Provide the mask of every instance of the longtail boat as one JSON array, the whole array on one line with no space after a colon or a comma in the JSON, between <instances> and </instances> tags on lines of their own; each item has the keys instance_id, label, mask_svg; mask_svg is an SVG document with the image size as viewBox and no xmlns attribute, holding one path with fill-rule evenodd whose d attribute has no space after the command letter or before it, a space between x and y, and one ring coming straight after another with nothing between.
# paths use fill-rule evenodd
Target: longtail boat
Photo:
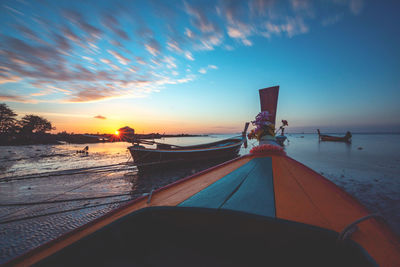
<instances>
[{"instance_id":1,"label":"longtail boat","mask_svg":"<svg viewBox=\"0 0 400 267\"><path fill-rule=\"evenodd\" d=\"M188 146L181 146L170 144L160 143L152 141L140 140L132 146L128 147L135 164L140 168L147 169L150 167L170 165L176 163L186 164L189 162L212 160L223 158L230 159L238 155L240 149L246 140L246 134L248 123L246 123L245 128L241 136L234 137L210 143ZM140 144L156 144L156 148L147 148Z\"/></svg>"},{"instance_id":2,"label":"longtail boat","mask_svg":"<svg viewBox=\"0 0 400 267\"><path fill-rule=\"evenodd\" d=\"M67 266L82 265L123 266L296 266L400 266L400 242L382 220L372 214L355 199L321 175L286 155L282 147L277 145L273 136L265 136L260 139L260 145L253 148L249 154L221 164L176 182L135 200L77 229L27 253L9 263L10 265ZM279 86L260 90L261 106L271 114L275 114L277 96Z\"/></svg>"},{"instance_id":3,"label":"longtail boat","mask_svg":"<svg viewBox=\"0 0 400 267\"><path fill-rule=\"evenodd\" d=\"M318 134L320 142L321 141L329 141L342 142L346 142L350 143L351 141L352 134L348 131L345 135L346 136L337 136L325 135L321 134L319 129L317 129Z\"/></svg>"}]
</instances>

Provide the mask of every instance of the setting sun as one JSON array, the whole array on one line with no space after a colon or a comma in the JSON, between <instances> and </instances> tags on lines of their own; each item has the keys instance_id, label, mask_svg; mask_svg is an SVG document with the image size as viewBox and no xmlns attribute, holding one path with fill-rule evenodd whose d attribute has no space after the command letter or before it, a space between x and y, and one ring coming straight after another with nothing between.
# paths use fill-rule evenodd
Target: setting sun
<instances>
[{"instance_id":1,"label":"setting sun","mask_svg":"<svg viewBox=\"0 0 400 267\"><path fill-rule=\"evenodd\" d=\"M119 131L115 131L115 135L119 135Z\"/></svg>"}]
</instances>

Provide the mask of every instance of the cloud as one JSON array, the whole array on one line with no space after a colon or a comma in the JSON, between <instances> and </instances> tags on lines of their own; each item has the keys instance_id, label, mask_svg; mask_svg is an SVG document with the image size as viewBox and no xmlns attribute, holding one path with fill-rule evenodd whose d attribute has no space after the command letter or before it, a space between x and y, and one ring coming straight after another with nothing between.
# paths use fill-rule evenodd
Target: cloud
<instances>
[{"instance_id":1,"label":"cloud","mask_svg":"<svg viewBox=\"0 0 400 267\"><path fill-rule=\"evenodd\" d=\"M203 68L202 67L199 71L199 73L204 74L206 74L208 70L213 69L215 70L219 68L218 67L214 65L208 65L207 67Z\"/></svg>"},{"instance_id":2,"label":"cloud","mask_svg":"<svg viewBox=\"0 0 400 267\"><path fill-rule=\"evenodd\" d=\"M100 61L105 64L111 64L111 61L107 59L101 58Z\"/></svg>"},{"instance_id":3,"label":"cloud","mask_svg":"<svg viewBox=\"0 0 400 267\"><path fill-rule=\"evenodd\" d=\"M191 52L190 51L186 51L185 53L185 57L189 60L194 61L194 58Z\"/></svg>"},{"instance_id":4,"label":"cloud","mask_svg":"<svg viewBox=\"0 0 400 267\"><path fill-rule=\"evenodd\" d=\"M323 19L321 23L323 26L327 26L332 25L338 22L343 19L344 15L344 13L340 13L335 15L329 16Z\"/></svg>"},{"instance_id":5,"label":"cloud","mask_svg":"<svg viewBox=\"0 0 400 267\"><path fill-rule=\"evenodd\" d=\"M230 45L225 45L224 48L225 50L232 51L234 50L234 47Z\"/></svg>"},{"instance_id":6,"label":"cloud","mask_svg":"<svg viewBox=\"0 0 400 267\"><path fill-rule=\"evenodd\" d=\"M124 65L128 65L130 63L130 59L127 58L123 56L119 53L115 51L109 50L107 50L107 52L114 56L118 61L120 64Z\"/></svg>"},{"instance_id":7,"label":"cloud","mask_svg":"<svg viewBox=\"0 0 400 267\"><path fill-rule=\"evenodd\" d=\"M77 25L83 30L90 35L95 38L100 38L103 32L98 28L88 23L84 18L78 11L70 9L68 9L63 11L64 17L72 23L76 24Z\"/></svg>"},{"instance_id":8,"label":"cloud","mask_svg":"<svg viewBox=\"0 0 400 267\"><path fill-rule=\"evenodd\" d=\"M61 32L65 38L69 39L71 41L80 47L85 48L87 48L87 45L84 44L83 40L68 27L68 26L65 25L61 27Z\"/></svg>"},{"instance_id":9,"label":"cloud","mask_svg":"<svg viewBox=\"0 0 400 267\"><path fill-rule=\"evenodd\" d=\"M151 54L154 56L156 56L160 54L161 48L160 43L159 45L158 41L153 38L151 38L145 45L146 50Z\"/></svg>"},{"instance_id":10,"label":"cloud","mask_svg":"<svg viewBox=\"0 0 400 267\"><path fill-rule=\"evenodd\" d=\"M172 68L177 68L176 62L175 64L176 59L171 56L165 56L163 60L166 64L167 68L171 69Z\"/></svg>"},{"instance_id":11,"label":"cloud","mask_svg":"<svg viewBox=\"0 0 400 267\"><path fill-rule=\"evenodd\" d=\"M187 27L185 30L185 35L190 38L193 38L194 36L193 32L189 29Z\"/></svg>"},{"instance_id":12,"label":"cloud","mask_svg":"<svg viewBox=\"0 0 400 267\"><path fill-rule=\"evenodd\" d=\"M21 24L19 24L15 26L16 29L21 32L23 36L33 41L38 42L43 42L38 36L38 34L34 32L34 31L27 27Z\"/></svg>"},{"instance_id":13,"label":"cloud","mask_svg":"<svg viewBox=\"0 0 400 267\"><path fill-rule=\"evenodd\" d=\"M350 0L349 7L351 12L355 15L359 15L361 12L363 8L364 4L363 0Z\"/></svg>"},{"instance_id":14,"label":"cloud","mask_svg":"<svg viewBox=\"0 0 400 267\"><path fill-rule=\"evenodd\" d=\"M107 118L101 115L96 115L98 116L94 116L93 118L100 119L104 120L107 119Z\"/></svg>"},{"instance_id":15,"label":"cloud","mask_svg":"<svg viewBox=\"0 0 400 267\"><path fill-rule=\"evenodd\" d=\"M294 11L298 14L301 13L308 16L313 16L314 12L314 9L312 5L311 1L307 0L291 0L291 6Z\"/></svg>"},{"instance_id":16,"label":"cloud","mask_svg":"<svg viewBox=\"0 0 400 267\"><path fill-rule=\"evenodd\" d=\"M117 71L120 71L122 69L120 67L114 64L109 64L109 66L113 69Z\"/></svg>"},{"instance_id":17,"label":"cloud","mask_svg":"<svg viewBox=\"0 0 400 267\"><path fill-rule=\"evenodd\" d=\"M22 96L16 95L14 95L0 94L0 100L3 101L15 102L28 103L35 103L36 101L28 99Z\"/></svg>"},{"instance_id":18,"label":"cloud","mask_svg":"<svg viewBox=\"0 0 400 267\"><path fill-rule=\"evenodd\" d=\"M247 46L251 46L252 44L252 42L247 39L252 33L252 28L250 25L242 24L238 24L236 27L228 26L227 31L228 29L228 34L231 38L240 39L243 44Z\"/></svg>"},{"instance_id":19,"label":"cloud","mask_svg":"<svg viewBox=\"0 0 400 267\"><path fill-rule=\"evenodd\" d=\"M14 75L4 75L0 74L0 84L10 83L14 83L17 82L21 80L21 77Z\"/></svg>"},{"instance_id":20,"label":"cloud","mask_svg":"<svg viewBox=\"0 0 400 267\"><path fill-rule=\"evenodd\" d=\"M177 52L178 53L182 53L183 51L179 46L177 42L175 41L170 41L168 42L167 43L167 49L171 51Z\"/></svg>"},{"instance_id":21,"label":"cloud","mask_svg":"<svg viewBox=\"0 0 400 267\"><path fill-rule=\"evenodd\" d=\"M280 35L281 33L285 33L288 37L292 37L299 34L303 34L308 32L309 30L308 26L304 22L303 18L299 17L287 17L284 22L275 24L275 23L268 21L265 25L266 32L263 33L264 36L269 38L273 36L274 35Z\"/></svg>"},{"instance_id":22,"label":"cloud","mask_svg":"<svg viewBox=\"0 0 400 267\"><path fill-rule=\"evenodd\" d=\"M135 73L140 69L137 67L133 66L127 69L129 70L129 71L133 73Z\"/></svg>"},{"instance_id":23,"label":"cloud","mask_svg":"<svg viewBox=\"0 0 400 267\"><path fill-rule=\"evenodd\" d=\"M136 62L142 65L146 65L146 63L142 57L136 57L135 60L136 58Z\"/></svg>"},{"instance_id":24,"label":"cloud","mask_svg":"<svg viewBox=\"0 0 400 267\"><path fill-rule=\"evenodd\" d=\"M94 60L95 59L85 56L82 57L82 58L90 62L93 62Z\"/></svg>"},{"instance_id":25,"label":"cloud","mask_svg":"<svg viewBox=\"0 0 400 267\"><path fill-rule=\"evenodd\" d=\"M0 37L0 84L13 83L32 86L30 94L32 99L47 94L55 94L53 98L60 97L65 101L80 102L100 101L118 97L144 97L170 84L189 82L196 79L196 75L183 75L197 72L204 74L218 67L212 65L192 70L186 63L199 59L209 51L221 48L223 53L240 46L251 46L262 37L271 39L277 36L290 38L310 31L312 23L327 26L344 19L344 15L357 15L361 13L365 3L361 0L330 0L323 3L305 0L290 0L286 1L264 0L239 1L221 0L213 2L185 0L179 10L169 3L154 1L141 10L134 4L122 2L112 5L113 9L101 5L83 12L63 6L75 6L68 4L56 7L38 2L42 11L37 15L32 12L23 14L18 10L20 6L11 2L5 13L10 19L9 23L2 27L13 27L14 31L5 31ZM24 97L3 94L1 97L23 102L29 101ZM61 15L64 19L58 20L56 15Z\"/></svg>"},{"instance_id":26,"label":"cloud","mask_svg":"<svg viewBox=\"0 0 400 267\"><path fill-rule=\"evenodd\" d=\"M102 85L98 84L99 85L85 86L78 86L78 91L74 92L74 94L66 101L69 102L92 102L106 99L119 95L115 89L115 88Z\"/></svg>"},{"instance_id":27,"label":"cloud","mask_svg":"<svg viewBox=\"0 0 400 267\"><path fill-rule=\"evenodd\" d=\"M273 6L274 2L274 0L254 0L249 2L249 8L250 14L252 14L254 16L265 16L268 12L269 9Z\"/></svg>"},{"instance_id":28,"label":"cloud","mask_svg":"<svg viewBox=\"0 0 400 267\"><path fill-rule=\"evenodd\" d=\"M193 45L194 49L199 50L214 50L215 48L223 43L224 35L222 30L218 23L216 10L215 6L211 5L207 2L201 2L201 1L191 5L185 2L184 6L187 13L190 16L192 25L196 28L196 32L188 28L185 28L185 35Z\"/></svg>"},{"instance_id":29,"label":"cloud","mask_svg":"<svg viewBox=\"0 0 400 267\"><path fill-rule=\"evenodd\" d=\"M71 50L71 46L68 40L68 39L61 35L55 33L54 36L54 37L56 44L57 49L59 49L61 53L65 53Z\"/></svg>"},{"instance_id":30,"label":"cloud","mask_svg":"<svg viewBox=\"0 0 400 267\"><path fill-rule=\"evenodd\" d=\"M192 20L192 24L200 31L204 33L217 32L221 32L221 30L217 23L211 18L214 13L215 13L215 9L213 6L206 2L199 2L195 3L198 5L191 5L184 1L184 5L187 13L191 16Z\"/></svg>"},{"instance_id":31,"label":"cloud","mask_svg":"<svg viewBox=\"0 0 400 267\"><path fill-rule=\"evenodd\" d=\"M228 35L233 38L246 38L246 34L240 31L239 29L228 26Z\"/></svg>"},{"instance_id":32,"label":"cloud","mask_svg":"<svg viewBox=\"0 0 400 267\"><path fill-rule=\"evenodd\" d=\"M242 3L244 2L238 1L231 1L227 0L222 2L222 12L225 17L230 25L245 24L245 22L248 18L247 17L248 12L247 10L247 6Z\"/></svg>"},{"instance_id":33,"label":"cloud","mask_svg":"<svg viewBox=\"0 0 400 267\"><path fill-rule=\"evenodd\" d=\"M130 40L130 39L127 33L121 29L120 29L118 20L111 14L109 13L105 13L103 16L102 21L103 25L110 30L120 38L126 40L126 41Z\"/></svg>"},{"instance_id":34,"label":"cloud","mask_svg":"<svg viewBox=\"0 0 400 267\"><path fill-rule=\"evenodd\" d=\"M220 46L223 42L224 38L222 33L210 33L208 34L204 34L200 36L194 38L195 42L194 43L194 49L199 50L214 50L216 46L217 47Z\"/></svg>"},{"instance_id":35,"label":"cloud","mask_svg":"<svg viewBox=\"0 0 400 267\"><path fill-rule=\"evenodd\" d=\"M37 93L31 93L30 96L43 96L51 94L52 92L52 91L48 89L46 90L42 90Z\"/></svg>"},{"instance_id":36,"label":"cloud","mask_svg":"<svg viewBox=\"0 0 400 267\"><path fill-rule=\"evenodd\" d=\"M25 14L19 11L14 8L10 7L6 5L3 5L3 7L16 14L19 15L23 16Z\"/></svg>"}]
</instances>

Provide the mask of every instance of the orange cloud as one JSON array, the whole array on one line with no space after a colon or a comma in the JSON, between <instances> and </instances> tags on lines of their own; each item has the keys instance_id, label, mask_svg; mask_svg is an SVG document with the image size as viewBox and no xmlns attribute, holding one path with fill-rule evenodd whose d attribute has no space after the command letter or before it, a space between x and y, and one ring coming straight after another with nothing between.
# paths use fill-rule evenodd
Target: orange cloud
<instances>
[{"instance_id":1,"label":"orange cloud","mask_svg":"<svg viewBox=\"0 0 400 267\"><path fill-rule=\"evenodd\" d=\"M98 115L93 117L97 119L102 119L103 120L107 119L107 118L101 115Z\"/></svg>"}]
</instances>

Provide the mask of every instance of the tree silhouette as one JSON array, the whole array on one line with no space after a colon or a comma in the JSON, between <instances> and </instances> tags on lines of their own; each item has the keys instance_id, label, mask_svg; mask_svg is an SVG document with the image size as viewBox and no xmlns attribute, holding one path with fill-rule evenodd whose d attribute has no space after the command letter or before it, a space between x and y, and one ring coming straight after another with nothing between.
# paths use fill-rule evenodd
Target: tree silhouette
<instances>
[{"instance_id":1,"label":"tree silhouette","mask_svg":"<svg viewBox=\"0 0 400 267\"><path fill-rule=\"evenodd\" d=\"M9 133L15 128L16 124L16 120L14 117L18 116L17 115L14 111L9 108L6 104L2 103L0 105L0 134L5 134Z\"/></svg>"},{"instance_id":2,"label":"tree silhouette","mask_svg":"<svg viewBox=\"0 0 400 267\"><path fill-rule=\"evenodd\" d=\"M24 133L28 134L35 133L44 133L48 131L53 130L55 129L50 122L46 119L39 116L33 115L25 115L19 122L21 128L21 132Z\"/></svg>"}]
</instances>

